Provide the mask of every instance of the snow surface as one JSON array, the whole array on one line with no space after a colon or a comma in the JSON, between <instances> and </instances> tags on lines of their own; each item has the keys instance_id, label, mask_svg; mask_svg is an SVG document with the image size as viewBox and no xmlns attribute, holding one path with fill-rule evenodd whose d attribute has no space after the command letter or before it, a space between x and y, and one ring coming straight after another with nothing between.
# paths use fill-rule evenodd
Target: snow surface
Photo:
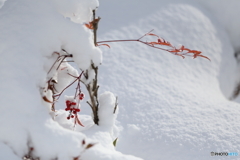
<instances>
[{"instance_id":1,"label":"snow surface","mask_svg":"<svg viewBox=\"0 0 240 160\"><path fill-rule=\"evenodd\" d=\"M233 54L240 48L239 39L239 9L240 2L236 0L207 1L203 0L190 1L186 0L170 1L155 0L149 1L128 0L116 1L100 1L100 6L97 14L102 17L99 27L99 40L124 39L136 39L152 29L157 34L176 45L182 44L191 49L201 50L211 61L201 58L193 59L188 57L184 60L180 57L133 42L123 43L109 43L111 49L100 47L103 51L103 64L101 50L92 44L92 33L81 24L91 20L91 10L98 6L98 1L94 0L41 0L36 1L26 0L9 0L0 2L0 52L1 56L0 61L0 100L1 104L0 109L0 159L13 160L20 159L29 152L29 147L34 147L33 155L44 160L54 159L65 160L81 155L81 159L86 160L136 160L140 159L153 160L183 160L239 159L239 157L211 157L209 152L240 152L240 115L239 104L228 100L234 89L237 79L236 71L238 67ZM71 121L64 120L67 113L59 109L54 122L45 106L51 107L49 103L43 102L38 87L45 87L45 82L49 78L47 74L56 57L52 52L61 52L62 48L73 55L74 60L81 70L89 69L91 61L98 65L102 63L99 69L100 91L100 102L105 105L100 106L100 126L93 125L90 115L80 115L80 119L86 127L77 126L73 132ZM111 114L115 106L115 95L118 95L119 105L116 114ZM111 143L118 137L116 149ZM86 149L87 144L95 144L90 149ZM89 106L85 105L81 109L85 112ZM63 83L70 83L69 78ZM86 140L86 146L81 143ZM48 98L52 93L47 93ZM76 72L72 68L71 73Z\"/></svg>"},{"instance_id":2,"label":"snow surface","mask_svg":"<svg viewBox=\"0 0 240 160\"><path fill-rule=\"evenodd\" d=\"M5 0L1 0L0 3L0 9L4 4Z\"/></svg>"},{"instance_id":3,"label":"snow surface","mask_svg":"<svg viewBox=\"0 0 240 160\"><path fill-rule=\"evenodd\" d=\"M103 66L101 68L101 90L109 90L114 93L119 97L119 113L118 120L124 129L120 134L119 141L116 148L124 153L132 154L147 159L156 160L165 159L173 160L229 159L239 159L239 157L211 157L209 152L240 152L240 145L239 104L229 101L228 99L232 93L236 79L236 70L237 66L234 56L234 50L232 40L235 38L223 28L228 27L233 32L237 34L240 30L236 28L240 22L238 16L240 11L236 8L223 8L221 3L216 1L212 2L212 6L215 10L208 10L201 3L208 5L208 1L199 1L202 3L184 1L175 3L168 3L160 1L151 3L135 1L131 3L129 1L113 2L108 1L105 5L100 1L99 15L104 15L107 20L100 22L102 23L106 22L106 25L102 24L104 34L101 35L101 40L122 39L135 39L140 37L147 32L154 28L154 32L167 40L176 44L182 44L190 48L200 50L211 59L211 62L198 58L193 60L190 58L183 59L164 52L146 47L136 42L122 43L107 43L111 45L111 49L103 48L104 54ZM216 10L221 10L228 15L238 11L232 18L228 18L232 25L223 21L219 22L216 16L221 17L217 14ZM109 5L121 6L109 8L113 15L107 16L108 11L106 6ZM235 1L235 6L239 6L239 1ZM153 6L152 13L148 14L149 10ZM225 4L230 1L224 1Z\"/></svg>"}]
</instances>

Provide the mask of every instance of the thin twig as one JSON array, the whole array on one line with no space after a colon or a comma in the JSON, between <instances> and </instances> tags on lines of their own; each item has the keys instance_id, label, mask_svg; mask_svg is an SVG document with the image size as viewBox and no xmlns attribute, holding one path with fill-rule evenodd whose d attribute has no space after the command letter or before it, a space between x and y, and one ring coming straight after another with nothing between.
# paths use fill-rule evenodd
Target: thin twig
<instances>
[{"instance_id":1,"label":"thin twig","mask_svg":"<svg viewBox=\"0 0 240 160\"><path fill-rule=\"evenodd\" d=\"M155 29L153 29L151 30L147 33L138 39L139 40L146 36L148 36L146 35L150 33Z\"/></svg>"},{"instance_id":2,"label":"thin twig","mask_svg":"<svg viewBox=\"0 0 240 160\"><path fill-rule=\"evenodd\" d=\"M49 74L57 62L63 57L64 57L63 60L67 57L72 57L72 55L70 54L68 55L64 55L58 56L58 57L49 70L48 73ZM59 65L60 66L63 61L61 61ZM59 68L55 69L58 70L58 69ZM67 52L66 51L66 53L67 53Z\"/></svg>"},{"instance_id":3,"label":"thin twig","mask_svg":"<svg viewBox=\"0 0 240 160\"><path fill-rule=\"evenodd\" d=\"M96 42L99 43L104 43L119 42L139 42L149 46L150 47L162 50L166 51L170 51L167 49L166 49L154 46L155 45L151 45L147 42L143 42L145 41L139 40L142 38L138 39L134 39L120 40L116 40L102 41ZM144 36L146 36L145 34Z\"/></svg>"},{"instance_id":4,"label":"thin twig","mask_svg":"<svg viewBox=\"0 0 240 160\"><path fill-rule=\"evenodd\" d=\"M59 94L55 95L54 96L54 97L58 97L57 100L59 99L63 92L73 84L78 80L80 80L81 77L83 73L83 70L80 75L78 76L80 77L78 77L71 83L60 92Z\"/></svg>"}]
</instances>

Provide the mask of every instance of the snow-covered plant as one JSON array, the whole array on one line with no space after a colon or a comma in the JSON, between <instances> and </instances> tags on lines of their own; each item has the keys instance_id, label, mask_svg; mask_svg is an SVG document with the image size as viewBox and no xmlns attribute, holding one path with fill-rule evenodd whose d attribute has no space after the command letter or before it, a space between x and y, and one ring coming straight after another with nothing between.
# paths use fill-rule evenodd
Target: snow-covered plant
<instances>
[{"instance_id":1,"label":"snow-covered plant","mask_svg":"<svg viewBox=\"0 0 240 160\"><path fill-rule=\"evenodd\" d=\"M53 99L53 103L44 96L43 95L43 99L47 102L52 103L52 111L55 111L55 103L58 98L62 95L63 91L72 85L77 81L78 82L74 96L66 98L66 111L69 111L69 116L68 114L67 119L74 118L74 124L78 124L83 126L78 117L78 112L80 112L80 101L83 100L84 95L81 91L80 83L84 84L88 92L90 98L87 102L92 109L93 121L96 125L99 125L99 102L98 91L99 87L98 80L98 68L99 64L95 64L92 60L88 69L81 71L80 75L77 70L73 67L67 62L74 62L72 55L68 53L64 48L62 54L55 52L58 56L56 60L53 64L48 72L49 79L47 82L47 89L45 87L44 92L49 93L46 91L51 89L52 95L49 99ZM85 26L93 31L93 41L96 46L104 45L110 48L110 46L104 43L117 42L139 42L148 46L158 49L163 50L178 56L185 58L185 56L190 56L194 58L201 57L211 60L209 58L201 54L201 51L193 50L189 49L182 45L178 47L176 47L169 42L157 35L152 33L152 30L144 35L137 39L117 40L113 40L101 41L97 42L97 33L98 25L100 18L95 18L95 10L93 10L93 20L90 22L85 24ZM152 36L157 38L157 40L148 42L141 40L148 36ZM115 111L117 107L117 101L114 109ZM66 58L71 58L71 59L67 61Z\"/></svg>"},{"instance_id":2,"label":"snow-covered plant","mask_svg":"<svg viewBox=\"0 0 240 160\"><path fill-rule=\"evenodd\" d=\"M93 122L97 125L99 125L99 112L99 106L101 105L99 102L98 91L99 87L98 80L98 68L101 62L96 63L92 59L90 65L87 69L83 70L80 67L81 73L79 74L77 69L76 69L71 65L67 62L75 62L72 54L69 54L66 49L62 48L61 52L53 52L52 58L56 59L51 67L48 72L47 79L47 85L42 89L43 100L51 104L51 108L52 112L55 112L55 104L60 97L64 91L76 82L77 82L76 92L75 90L74 96L65 96L66 107L65 111L69 112L67 118L69 121L72 117L74 120L74 126L78 124L84 127L84 126L80 121L78 117L78 113L80 112L80 103L83 99L84 95L81 90L81 82L85 86L88 92L90 100L87 102L92 110ZM93 37L92 41L96 47L99 46L104 45L110 48L110 45L106 44L112 42L139 42L148 46L154 48L166 51L175 55L185 58L185 56L190 56L194 58L201 57L210 60L209 58L201 54L201 51L196 50L192 50L182 45L176 47L169 42L157 35L152 32L153 30L136 39L117 40L97 41L97 34L98 24L100 20L100 17L96 18L95 13L96 9L92 10L93 19L90 23L85 23L85 27L93 31ZM158 39L153 41L148 42L142 39L150 36L155 37ZM112 115L113 113L114 115L117 108L117 97ZM52 114L54 119L56 115Z\"/></svg>"}]
</instances>

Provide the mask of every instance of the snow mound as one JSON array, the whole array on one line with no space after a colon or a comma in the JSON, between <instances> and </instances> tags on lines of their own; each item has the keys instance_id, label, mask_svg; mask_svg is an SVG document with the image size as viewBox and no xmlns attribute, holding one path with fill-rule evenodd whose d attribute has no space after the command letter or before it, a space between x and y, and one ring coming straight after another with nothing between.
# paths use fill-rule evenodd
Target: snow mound
<instances>
[{"instance_id":1,"label":"snow mound","mask_svg":"<svg viewBox=\"0 0 240 160\"><path fill-rule=\"evenodd\" d=\"M91 142L83 133L71 131L68 124L61 121L62 116L58 118L61 123L54 121L48 112L51 107L50 99L44 101L42 96L51 97L52 92L40 93L46 85L48 78L48 74L54 76L50 69L57 57L65 52L72 56L72 58L81 70L85 70L89 68L92 61L96 65L100 64L102 60L101 50L93 44L91 31L82 24L91 20L91 11L98 6L98 0L75 0L71 1L63 0L39 0L35 1L29 0L8 0L3 4L4 1L0 1L0 17L1 21L0 28L0 53L1 57L0 62L0 96L1 98L0 115L0 159L21 159L25 156L30 156L44 160L56 159L61 160L71 160L80 156L84 152L96 155L107 156L108 150L103 147L96 152L85 147ZM54 75L57 81L64 74L70 73L77 77L78 72L65 63L65 65L60 66L60 71L58 75ZM112 157L118 158L132 159L132 156L126 156L114 150ZM64 88L62 83L69 83L71 79L64 79L56 88L60 90ZM91 159L81 157L81 159ZM64 128L58 124L64 125Z\"/></svg>"},{"instance_id":2,"label":"snow mound","mask_svg":"<svg viewBox=\"0 0 240 160\"><path fill-rule=\"evenodd\" d=\"M118 30L111 31L101 36L101 40L122 39L137 39L152 29L157 34L174 44L182 44L189 48L199 50L211 59L211 62L205 59L198 58L192 59L188 57L184 59L166 52L150 48L136 42L116 43L108 43L112 49L104 49L104 62L100 72L102 85L101 90L109 90L114 93L119 97L119 113L118 120L123 128L116 148L124 153L136 155L146 159L157 160L161 159L188 160L193 160L212 159L209 153L213 151L220 152L239 152L240 137L239 113L240 115L239 104L228 101L224 96L229 96L233 89L235 81L235 75L236 63L233 56L234 50L226 33L221 25L214 18L211 14L194 4L178 3L179 4L164 5L156 12Z\"/></svg>"}]
</instances>

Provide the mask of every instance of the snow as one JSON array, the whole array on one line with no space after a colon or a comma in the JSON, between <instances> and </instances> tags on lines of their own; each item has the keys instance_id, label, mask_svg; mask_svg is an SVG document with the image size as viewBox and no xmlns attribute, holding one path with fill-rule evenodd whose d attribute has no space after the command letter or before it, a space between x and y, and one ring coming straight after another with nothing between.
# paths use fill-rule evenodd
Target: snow
<instances>
[{"instance_id":1,"label":"snow","mask_svg":"<svg viewBox=\"0 0 240 160\"><path fill-rule=\"evenodd\" d=\"M5 0L1 0L0 3L0 9L4 4Z\"/></svg>"},{"instance_id":2,"label":"snow","mask_svg":"<svg viewBox=\"0 0 240 160\"><path fill-rule=\"evenodd\" d=\"M118 120L124 129L120 134L117 150L147 159L157 160L162 159L214 159L210 156L210 152L214 151L239 152L239 104L234 103L227 100L232 92L235 84L237 63L234 58L234 50L231 43L229 35L219 21L208 11L198 4L187 3L165 4L163 2L155 3L161 5L158 10L149 15L141 17L142 13L137 17L136 15L134 20L125 16L112 16L121 22L129 20L129 25L118 28L101 35L101 40L122 39L137 39L150 30L154 28L154 33L175 44L183 44L187 47L200 50L211 59L211 62L198 58L193 60L190 58L182 59L161 51L152 49L135 42L123 43L107 43L111 46L111 50L103 48L104 54L104 62L101 68L101 90L109 90L114 93L119 97L119 113ZM237 159L237 157L222 157L225 158Z\"/></svg>"},{"instance_id":3,"label":"snow","mask_svg":"<svg viewBox=\"0 0 240 160\"><path fill-rule=\"evenodd\" d=\"M115 124L115 120L117 116L118 112L118 109L116 99L112 93L110 92L104 92L104 93L100 95L99 100L99 104L102 104L99 107L99 120L100 118L99 125L102 126L113 126Z\"/></svg>"},{"instance_id":4,"label":"snow","mask_svg":"<svg viewBox=\"0 0 240 160\"><path fill-rule=\"evenodd\" d=\"M91 40L92 34L87 28L82 25L71 22L68 18L64 18L60 13L65 13L65 10L60 12L62 5L68 1L48 1L46 0L40 1L20 0L22 1L7 0L0 11L1 22L0 26L1 42L0 53L2 57L0 60L0 67L5 69L0 71L1 76L0 80L1 86L0 96L2 97L0 110L1 114L0 121L1 132L0 133L0 139L1 143L6 143L5 148L11 148L11 153L6 152L7 159L16 156L21 158L28 154L29 147L33 148L33 156L38 157L43 160L55 159L56 158L63 160L71 159L78 156L84 148L81 144L83 139L87 139L84 134L65 129L52 119L44 105L50 108L51 104L42 100L41 90L45 85L47 78L47 74L56 57L54 52L58 52L60 56L65 53L60 52L62 48L68 51L68 53L73 55L73 59L81 70L88 69L92 60L96 65L101 63L101 52L99 48L96 48ZM95 9L98 4L95 0L91 1L75 1L69 4L70 8L66 4L66 11L71 11L71 7L76 5L85 5L86 9L78 11L76 14L80 14L81 19L90 21L90 10ZM48 97L52 94L47 92L46 95ZM60 71L64 72L64 70L60 67ZM76 11L72 9L72 14ZM75 72L73 69L70 73ZM58 72L59 76L62 72ZM62 86L57 87L62 89Z\"/></svg>"},{"instance_id":5,"label":"snow","mask_svg":"<svg viewBox=\"0 0 240 160\"><path fill-rule=\"evenodd\" d=\"M101 1L97 14L102 18L99 25L99 40L124 39L137 39L152 29L158 35L176 45L182 44L188 48L202 51L203 55L208 56L212 61L199 57L194 60L190 57L182 58L163 51L151 48L137 42L109 43L111 50L104 46L95 47L92 41L93 33L82 24L91 21L91 10L96 9L99 4L97 0L41 0L36 1L26 0L0 0L0 52L1 56L0 63L0 103L0 159L22 159L33 147L32 156L45 160L55 159L64 160L72 159L79 156L84 160L132 160L149 159L153 160L166 159L182 160L223 159L236 159L240 157L210 157L210 152L239 152L240 145L239 104L228 100L232 93L239 77L236 73L239 67L234 57L234 53L239 51L239 1L216 0L208 1L202 0L190 1L186 0L170 1L152 0L151 2L134 0L130 1ZM55 115L51 113L51 104L41 99L45 96L50 100L52 93L47 87L46 82L53 76L58 83L57 90L61 90L72 81L74 77L62 78L69 73L75 76L79 75L78 71L73 68L70 63L65 62L56 71L57 63L49 73L49 70L58 57L71 53L79 71L89 70L90 79L80 79L88 85L96 74L90 70L91 61L99 67L100 92L99 97L99 126L93 124L91 115L82 115L88 106L81 101L81 111L78 115L85 128L79 125L73 130L72 120L67 120L68 112L57 108ZM118 107L113 115L116 104L116 95L118 99ZM113 141L118 138L116 147L113 146ZM67 94L69 99L73 100L73 96ZM89 149L85 148L90 144L94 144ZM76 92L74 87L71 93Z\"/></svg>"},{"instance_id":6,"label":"snow","mask_svg":"<svg viewBox=\"0 0 240 160\"><path fill-rule=\"evenodd\" d=\"M239 12L238 8L240 7L240 2L237 0L225 1L227 0L215 0L207 1L199 0L199 4L200 3L208 9L217 19L220 23L224 26L225 30L228 34L235 51L239 51L240 49L240 43L239 45L240 37L240 33L239 28L240 24L239 17Z\"/></svg>"}]
</instances>

